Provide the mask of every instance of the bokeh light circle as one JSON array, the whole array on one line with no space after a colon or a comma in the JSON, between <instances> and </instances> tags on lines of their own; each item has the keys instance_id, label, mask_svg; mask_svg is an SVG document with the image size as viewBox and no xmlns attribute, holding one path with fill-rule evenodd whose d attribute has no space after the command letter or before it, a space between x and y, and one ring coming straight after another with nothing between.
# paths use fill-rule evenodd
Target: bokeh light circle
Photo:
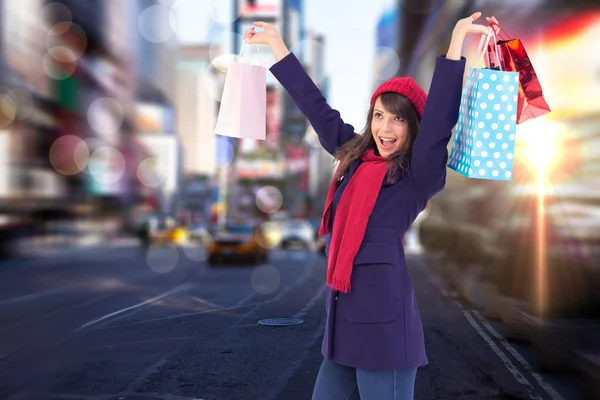
<instances>
[{"instance_id":1,"label":"bokeh light circle","mask_svg":"<svg viewBox=\"0 0 600 400\"><path fill-rule=\"evenodd\" d=\"M26 90L20 88L16 88L8 92L7 95L13 101L16 106L16 119L20 120L24 120L30 117L34 110L34 101L32 95Z\"/></svg>"},{"instance_id":2,"label":"bokeh light circle","mask_svg":"<svg viewBox=\"0 0 600 400\"><path fill-rule=\"evenodd\" d=\"M166 177L158 171L159 163L159 159L155 157L150 157L141 161L138 166L137 171L137 176L139 180L144 186L151 187L157 187L164 183L166 179Z\"/></svg>"},{"instance_id":3,"label":"bokeh light circle","mask_svg":"<svg viewBox=\"0 0 600 400\"><path fill-rule=\"evenodd\" d=\"M77 58L74 52L67 47L63 46L56 46L48 50L48 51L44 56L42 61L44 70L49 77L58 80L62 80L72 76L77 67Z\"/></svg>"},{"instance_id":4,"label":"bokeh light circle","mask_svg":"<svg viewBox=\"0 0 600 400\"><path fill-rule=\"evenodd\" d=\"M83 170L82 165L83 161L86 157L84 148L85 142L80 138L74 135L65 135L56 139L50 147L49 156L49 160L54 169L59 173L63 175L75 175Z\"/></svg>"},{"instance_id":5,"label":"bokeh light circle","mask_svg":"<svg viewBox=\"0 0 600 400\"><path fill-rule=\"evenodd\" d=\"M264 212L271 214L279 211L281 207L283 202L283 198L282 194L279 189L273 186L266 186L259 189L256 194L256 204L259 209Z\"/></svg>"},{"instance_id":6,"label":"bokeh light circle","mask_svg":"<svg viewBox=\"0 0 600 400\"><path fill-rule=\"evenodd\" d=\"M75 164L80 171L84 171L88 164L90 156L90 149L86 141L82 140L75 146L74 152L74 160Z\"/></svg>"},{"instance_id":7,"label":"bokeh light circle","mask_svg":"<svg viewBox=\"0 0 600 400\"><path fill-rule=\"evenodd\" d=\"M179 252L177 246L170 244L166 244L162 245L158 244L152 244L149 248L146 254L146 261L149 268L156 273L164 274L173 271L177 266L179 259Z\"/></svg>"},{"instance_id":8,"label":"bokeh light circle","mask_svg":"<svg viewBox=\"0 0 600 400\"><path fill-rule=\"evenodd\" d=\"M126 168L126 163L123 154L115 148L108 146L103 146L92 152L88 164L88 171L97 182L103 185L109 185L117 183L122 178Z\"/></svg>"},{"instance_id":9,"label":"bokeh light circle","mask_svg":"<svg viewBox=\"0 0 600 400\"><path fill-rule=\"evenodd\" d=\"M271 294L275 292L279 289L281 282L281 277L279 271L274 267L270 265L263 265L254 269L251 275L251 283L254 290L258 293L263 295L267 295Z\"/></svg>"},{"instance_id":10,"label":"bokeh light circle","mask_svg":"<svg viewBox=\"0 0 600 400\"><path fill-rule=\"evenodd\" d=\"M206 261L208 257L208 253L204 245L195 240L190 237L189 244L181 247L182 250L186 257L193 261L202 262Z\"/></svg>"},{"instance_id":11,"label":"bokeh light circle","mask_svg":"<svg viewBox=\"0 0 600 400\"><path fill-rule=\"evenodd\" d=\"M175 34L174 21L175 17L171 9L164 5L159 4L148 7L141 12L138 21L138 29L143 38L152 43L164 43L170 40Z\"/></svg>"},{"instance_id":12,"label":"bokeh light circle","mask_svg":"<svg viewBox=\"0 0 600 400\"><path fill-rule=\"evenodd\" d=\"M72 20L72 14L69 8L65 5L61 3L57 2L47 4L41 8L40 13L40 17L41 25L44 31L48 31L57 23L70 23Z\"/></svg>"},{"instance_id":13,"label":"bokeh light circle","mask_svg":"<svg viewBox=\"0 0 600 400\"><path fill-rule=\"evenodd\" d=\"M233 162L235 154L233 144L233 139L228 137L217 135L216 137L217 159L217 164L221 166L228 166Z\"/></svg>"},{"instance_id":14,"label":"bokeh light circle","mask_svg":"<svg viewBox=\"0 0 600 400\"><path fill-rule=\"evenodd\" d=\"M5 128L11 125L17 116L17 105L13 99L9 95L5 94L0 94L0 128Z\"/></svg>"},{"instance_id":15,"label":"bokeh light circle","mask_svg":"<svg viewBox=\"0 0 600 400\"><path fill-rule=\"evenodd\" d=\"M266 222L261 224L261 229L264 233L264 236L258 236L257 239L258 244L263 248L267 249L271 249L275 248L279 246L283 237L284 230L280 224L276 222L272 221L273 222Z\"/></svg>"},{"instance_id":16,"label":"bokeh light circle","mask_svg":"<svg viewBox=\"0 0 600 400\"><path fill-rule=\"evenodd\" d=\"M395 77L400 67L400 58L398 54L395 49L385 46L376 48L376 62L377 68L375 72L375 80L380 81L385 81Z\"/></svg>"},{"instance_id":17,"label":"bokeh light circle","mask_svg":"<svg viewBox=\"0 0 600 400\"><path fill-rule=\"evenodd\" d=\"M47 49L63 46L68 47L78 59L82 57L86 50L88 42L87 36L83 28L76 23L62 22L53 26L48 32L46 43ZM66 42L68 37L68 44Z\"/></svg>"},{"instance_id":18,"label":"bokeh light circle","mask_svg":"<svg viewBox=\"0 0 600 400\"><path fill-rule=\"evenodd\" d=\"M307 131L304 138L305 142L309 144L312 148L319 149L321 146L318 135L317 134L313 127L309 124Z\"/></svg>"},{"instance_id":19,"label":"bokeh light circle","mask_svg":"<svg viewBox=\"0 0 600 400\"><path fill-rule=\"evenodd\" d=\"M221 102L222 93L226 74L227 73L218 69L211 63L209 63L204 72L202 82L201 80L201 85L211 99L217 102Z\"/></svg>"},{"instance_id":20,"label":"bokeh light circle","mask_svg":"<svg viewBox=\"0 0 600 400\"><path fill-rule=\"evenodd\" d=\"M89 107L87 111L87 117L89 125L95 131L101 135L114 135L121 127L124 120L124 112L122 107L118 101L109 97L101 97L103 98L96 99Z\"/></svg>"},{"instance_id":21,"label":"bokeh light circle","mask_svg":"<svg viewBox=\"0 0 600 400\"><path fill-rule=\"evenodd\" d=\"M312 39L305 39L293 43L289 50L301 58L304 53L306 59L306 55L313 54L320 54L324 57L326 54L326 47L320 42L316 40ZM318 85L322 83L328 78L329 74L326 70L319 71L311 70L311 76L312 80Z\"/></svg>"}]
</instances>

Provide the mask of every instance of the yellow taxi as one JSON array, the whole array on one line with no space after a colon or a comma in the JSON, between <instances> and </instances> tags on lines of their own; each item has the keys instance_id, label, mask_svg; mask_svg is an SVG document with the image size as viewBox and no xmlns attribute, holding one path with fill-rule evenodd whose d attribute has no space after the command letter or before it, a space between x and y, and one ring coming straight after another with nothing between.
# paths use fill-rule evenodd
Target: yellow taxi
<instances>
[{"instance_id":1,"label":"yellow taxi","mask_svg":"<svg viewBox=\"0 0 600 400\"><path fill-rule=\"evenodd\" d=\"M154 242L161 244L169 244L182 245L188 242L190 235L186 227L180 226L169 228L163 231L158 232L155 237Z\"/></svg>"},{"instance_id":2,"label":"yellow taxi","mask_svg":"<svg viewBox=\"0 0 600 400\"><path fill-rule=\"evenodd\" d=\"M239 223L235 224L228 224L221 230L212 235L212 239L207 247L208 265L216 265L221 264L227 261L247 261L256 264L265 263L268 259L270 244L265 228L261 225L244 223Z\"/></svg>"}]
</instances>

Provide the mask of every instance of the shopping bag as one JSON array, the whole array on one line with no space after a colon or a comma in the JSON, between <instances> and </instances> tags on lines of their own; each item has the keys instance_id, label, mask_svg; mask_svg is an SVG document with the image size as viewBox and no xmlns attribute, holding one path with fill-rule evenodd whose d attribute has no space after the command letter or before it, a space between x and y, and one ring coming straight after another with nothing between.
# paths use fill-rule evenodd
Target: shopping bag
<instances>
[{"instance_id":1,"label":"shopping bag","mask_svg":"<svg viewBox=\"0 0 600 400\"><path fill-rule=\"evenodd\" d=\"M266 67L243 62L232 62L227 69L217 121L213 134L236 138L262 140L266 140ZM244 48L244 44L240 52L240 57Z\"/></svg>"},{"instance_id":2,"label":"shopping bag","mask_svg":"<svg viewBox=\"0 0 600 400\"><path fill-rule=\"evenodd\" d=\"M527 120L541 116L551 111L544 97L541 85L526 51L520 39L516 38L512 38L498 25L493 23L489 26L497 26L500 33L501 40L498 40L496 44L499 51L498 59L504 71L514 71L519 72L519 93L517 113L517 125ZM490 52L496 51L496 46L490 46ZM495 66L490 65L493 70Z\"/></svg>"},{"instance_id":3,"label":"shopping bag","mask_svg":"<svg viewBox=\"0 0 600 400\"><path fill-rule=\"evenodd\" d=\"M496 180L511 180L516 136L516 116L518 100L518 72L499 71L483 68L471 67L468 71L466 82L462 92L461 101L457 123L454 129L453 142L448 163L449 168L469 178ZM495 44L495 34L490 27L489 35L482 35L473 66L477 64L487 51L487 46L492 37Z\"/></svg>"}]
</instances>

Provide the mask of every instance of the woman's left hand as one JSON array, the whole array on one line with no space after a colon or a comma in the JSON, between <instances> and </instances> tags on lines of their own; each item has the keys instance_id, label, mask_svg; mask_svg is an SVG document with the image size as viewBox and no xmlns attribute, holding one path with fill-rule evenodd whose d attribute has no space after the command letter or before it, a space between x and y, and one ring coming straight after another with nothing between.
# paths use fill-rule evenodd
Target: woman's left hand
<instances>
[{"instance_id":1,"label":"woman's left hand","mask_svg":"<svg viewBox=\"0 0 600 400\"><path fill-rule=\"evenodd\" d=\"M452 39L446 57L448 59L455 60L459 60L461 57L463 43L467 35L472 34L480 34L487 35L489 32L489 27L479 24L474 24L474 22L481 17L482 13L481 12L477 12L468 17L458 21L452 33ZM495 17L486 17L487 22L498 24L498 22ZM494 27L495 32L498 33L499 28L496 24Z\"/></svg>"},{"instance_id":2,"label":"woman's left hand","mask_svg":"<svg viewBox=\"0 0 600 400\"><path fill-rule=\"evenodd\" d=\"M458 36L463 38L470 34L487 34L489 31L489 27L479 24L474 24L473 22L480 18L482 14L481 12L477 12L466 18L459 20L456 25L453 31L453 37ZM493 22L498 23L493 16L493 20L487 17L488 22Z\"/></svg>"}]
</instances>

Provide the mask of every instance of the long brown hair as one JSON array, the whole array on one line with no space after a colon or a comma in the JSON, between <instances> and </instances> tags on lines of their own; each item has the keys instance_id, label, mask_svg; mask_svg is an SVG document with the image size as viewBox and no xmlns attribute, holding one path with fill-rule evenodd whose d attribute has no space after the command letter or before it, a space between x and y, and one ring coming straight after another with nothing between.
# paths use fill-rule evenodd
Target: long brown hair
<instances>
[{"instance_id":1,"label":"long brown hair","mask_svg":"<svg viewBox=\"0 0 600 400\"><path fill-rule=\"evenodd\" d=\"M388 173L387 177L388 181L393 182L396 172L400 169L408 172L409 164L409 159L413 144L419 132L419 120L418 115L411 102L404 96L394 92L385 92L380 95L381 103L386 110L406 120L408 124L408 136L405 145L400 149L389 156L386 160L388 167ZM337 171L335 176L336 180L340 180L346 173L351 163L360 158L371 149L378 153L377 146L371 130L371 124L374 112L375 101L374 100L369 109L368 114L367 123L361 135L357 135L354 139L346 143L337 150L335 154L335 159L340 161L340 166Z\"/></svg>"}]
</instances>

